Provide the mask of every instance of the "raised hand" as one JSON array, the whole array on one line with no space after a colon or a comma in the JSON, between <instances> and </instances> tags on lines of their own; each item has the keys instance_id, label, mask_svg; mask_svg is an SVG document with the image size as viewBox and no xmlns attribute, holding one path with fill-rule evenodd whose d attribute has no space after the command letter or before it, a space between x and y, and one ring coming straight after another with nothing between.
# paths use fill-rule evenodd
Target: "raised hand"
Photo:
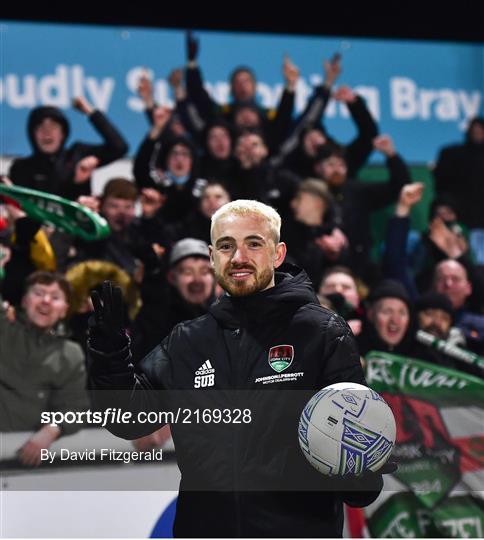
<instances>
[{"instance_id":1,"label":"raised hand","mask_svg":"<svg viewBox=\"0 0 484 540\"><path fill-rule=\"evenodd\" d=\"M146 108L150 109L154 106L153 87L152 82L146 71L140 77L138 81L138 89L137 87L138 94L145 104Z\"/></svg>"},{"instance_id":2,"label":"raised hand","mask_svg":"<svg viewBox=\"0 0 484 540\"><path fill-rule=\"evenodd\" d=\"M152 218L156 213L162 206L166 200L166 196L161 194L159 191L153 188L143 188L141 194L140 202L141 204L143 217L148 218Z\"/></svg>"},{"instance_id":3,"label":"raised hand","mask_svg":"<svg viewBox=\"0 0 484 540\"><path fill-rule=\"evenodd\" d=\"M182 85L183 81L183 69L181 68L176 68L171 71L168 77L168 81L170 85L172 88L176 88Z\"/></svg>"},{"instance_id":4,"label":"raised hand","mask_svg":"<svg viewBox=\"0 0 484 540\"><path fill-rule=\"evenodd\" d=\"M299 78L300 72L299 68L291 61L288 55L285 54L283 64L283 74L287 87L290 91L294 91Z\"/></svg>"},{"instance_id":5,"label":"raised hand","mask_svg":"<svg viewBox=\"0 0 484 540\"><path fill-rule=\"evenodd\" d=\"M75 97L72 101L72 105L75 109L84 114L88 116L92 114L94 112L94 108L84 96L77 96L79 97Z\"/></svg>"},{"instance_id":6,"label":"raised hand","mask_svg":"<svg viewBox=\"0 0 484 540\"><path fill-rule=\"evenodd\" d=\"M445 223L440 217L436 216L429 224L429 239L450 258L455 259L463 255L468 249L468 245L464 237L456 233L448 228Z\"/></svg>"},{"instance_id":7,"label":"raised hand","mask_svg":"<svg viewBox=\"0 0 484 540\"><path fill-rule=\"evenodd\" d=\"M324 85L327 87L331 87L340 75L342 70L341 65L341 56L337 54L330 60L325 60L323 64L324 76Z\"/></svg>"},{"instance_id":8,"label":"raised hand","mask_svg":"<svg viewBox=\"0 0 484 540\"><path fill-rule=\"evenodd\" d=\"M20 206L18 206L16 202L7 198L6 204L4 206L9 224L12 225L19 219L23 218L27 216L26 212L22 210Z\"/></svg>"},{"instance_id":9,"label":"raised hand","mask_svg":"<svg viewBox=\"0 0 484 540\"><path fill-rule=\"evenodd\" d=\"M385 156L390 157L394 156L396 153L395 147L392 138L388 135L384 134L376 137L373 140L373 145L375 149L383 153Z\"/></svg>"},{"instance_id":10,"label":"raised hand","mask_svg":"<svg viewBox=\"0 0 484 540\"><path fill-rule=\"evenodd\" d=\"M404 217L408 216L412 207L420 201L422 197L424 189L424 184L420 182L409 184L404 185L400 192L399 199L396 208L395 213L397 216Z\"/></svg>"},{"instance_id":11,"label":"raised hand","mask_svg":"<svg viewBox=\"0 0 484 540\"><path fill-rule=\"evenodd\" d=\"M199 39L194 37L192 31L186 31L186 45L187 59L189 62L193 62L197 59L199 51Z\"/></svg>"},{"instance_id":12,"label":"raised hand","mask_svg":"<svg viewBox=\"0 0 484 540\"><path fill-rule=\"evenodd\" d=\"M104 281L102 285L102 289L100 293L94 290L91 294L91 298L94 309L94 315L89 318L89 337L88 342L90 347L95 350L107 353L119 351L129 344L129 339L126 333L123 317L124 313L124 308L121 288L117 286L113 287L112 281Z\"/></svg>"},{"instance_id":13,"label":"raised hand","mask_svg":"<svg viewBox=\"0 0 484 540\"><path fill-rule=\"evenodd\" d=\"M100 207L100 201L98 197L92 196L79 196L77 200L78 203L93 211L94 212L99 213Z\"/></svg>"},{"instance_id":14,"label":"raised hand","mask_svg":"<svg viewBox=\"0 0 484 540\"><path fill-rule=\"evenodd\" d=\"M98 158L94 156L86 156L77 163L75 169L74 182L77 184L87 182L90 178L93 172L100 162Z\"/></svg>"},{"instance_id":15,"label":"raised hand","mask_svg":"<svg viewBox=\"0 0 484 540\"><path fill-rule=\"evenodd\" d=\"M327 258L334 261L340 256L342 251L347 247L348 243L348 239L340 229L335 228L330 235L323 235L315 239L314 241L319 247L323 252Z\"/></svg>"},{"instance_id":16,"label":"raised hand","mask_svg":"<svg viewBox=\"0 0 484 540\"><path fill-rule=\"evenodd\" d=\"M167 107L156 107L153 111L152 120L153 118L153 126L150 132L149 136L152 140L157 139L164 129L171 118L172 114L172 110Z\"/></svg>"},{"instance_id":17,"label":"raised hand","mask_svg":"<svg viewBox=\"0 0 484 540\"><path fill-rule=\"evenodd\" d=\"M341 85L332 95L335 100L343 102L347 104L353 103L356 101L357 97L356 93L347 85Z\"/></svg>"},{"instance_id":18,"label":"raised hand","mask_svg":"<svg viewBox=\"0 0 484 540\"><path fill-rule=\"evenodd\" d=\"M178 101L183 100L186 96L185 89L183 83L183 79L184 73L182 68L178 68L171 71L168 77L168 81L173 91L176 100Z\"/></svg>"},{"instance_id":19,"label":"raised hand","mask_svg":"<svg viewBox=\"0 0 484 540\"><path fill-rule=\"evenodd\" d=\"M4 175L0 175L0 183L1 183L7 186L11 186L14 185L10 178Z\"/></svg>"}]
</instances>

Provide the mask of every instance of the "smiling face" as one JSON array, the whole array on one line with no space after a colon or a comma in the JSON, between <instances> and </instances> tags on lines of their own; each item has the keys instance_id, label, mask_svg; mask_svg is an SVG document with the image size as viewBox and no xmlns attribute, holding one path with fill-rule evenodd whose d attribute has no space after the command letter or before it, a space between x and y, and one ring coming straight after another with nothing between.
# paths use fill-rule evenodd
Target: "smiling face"
<instances>
[{"instance_id":1,"label":"smiling face","mask_svg":"<svg viewBox=\"0 0 484 540\"><path fill-rule=\"evenodd\" d=\"M35 129L34 134L35 142L40 151L46 154L55 154L61 148L65 135L61 125L51 118L46 117Z\"/></svg>"},{"instance_id":2,"label":"smiling face","mask_svg":"<svg viewBox=\"0 0 484 540\"><path fill-rule=\"evenodd\" d=\"M44 330L48 330L54 327L59 321L65 317L68 309L68 303L64 292L61 288L58 283L46 284L34 283L27 291L22 300L22 306L26 313L28 320L34 325Z\"/></svg>"},{"instance_id":3,"label":"smiling face","mask_svg":"<svg viewBox=\"0 0 484 540\"><path fill-rule=\"evenodd\" d=\"M418 312L418 318L419 328L441 339L447 339L451 327L452 321L451 315L442 309L434 308L428 308Z\"/></svg>"},{"instance_id":4,"label":"smiling face","mask_svg":"<svg viewBox=\"0 0 484 540\"><path fill-rule=\"evenodd\" d=\"M245 215L229 214L221 217L215 222L212 232L212 244L210 248L211 261L217 281L231 296L245 296L274 286L274 271L283 263L286 253L286 247L284 243L280 242L276 244L273 232L270 227L267 219L261 215L254 213Z\"/></svg>"},{"instance_id":5,"label":"smiling face","mask_svg":"<svg viewBox=\"0 0 484 540\"><path fill-rule=\"evenodd\" d=\"M169 276L170 281L178 290L183 299L190 304L201 305L208 301L212 294L214 286L214 278L212 269L208 259L200 257L187 257L179 262L171 272Z\"/></svg>"},{"instance_id":6,"label":"smiling face","mask_svg":"<svg viewBox=\"0 0 484 540\"><path fill-rule=\"evenodd\" d=\"M401 342L408 328L410 320L409 311L406 303L399 299L395 298L383 298L375 303L369 311L368 316L376 329L381 339L387 344L391 346L396 346Z\"/></svg>"}]
</instances>

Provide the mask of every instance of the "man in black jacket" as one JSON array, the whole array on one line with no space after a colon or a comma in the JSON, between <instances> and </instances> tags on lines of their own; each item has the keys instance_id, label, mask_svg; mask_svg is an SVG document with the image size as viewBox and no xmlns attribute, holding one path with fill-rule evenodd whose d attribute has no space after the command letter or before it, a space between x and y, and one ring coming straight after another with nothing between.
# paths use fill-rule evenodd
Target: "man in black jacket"
<instances>
[{"instance_id":1,"label":"man in black jacket","mask_svg":"<svg viewBox=\"0 0 484 540\"><path fill-rule=\"evenodd\" d=\"M375 282L378 270L370 259L372 239L371 235L370 218L371 213L397 201L400 190L405 184L410 182L410 174L405 163L396 150L392 140L388 135L381 135L373 140L374 148L382 153L385 157L390 178L385 182L370 182L352 181L348 176L348 168L344 148L327 144L320 148L314 168L317 177L326 182L335 201L335 225L341 228L349 242L349 260L348 265L355 274L361 277L368 283Z\"/></svg>"},{"instance_id":2,"label":"man in black jacket","mask_svg":"<svg viewBox=\"0 0 484 540\"><path fill-rule=\"evenodd\" d=\"M94 109L84 97L74 99L73 106L88 118L94 128L103 140L103 144L92 144L77 142L65 149L65 145L70 129L68 120L60 109L50 106L43 106L33 109L29 116L27 128L28 136L34 153L30 156L17 159L13 162L9 172L10 179L17 185L56 194L75 201L80 195L91 195L91 174L96 167L106 165L124 156L128 150L128 145L120 133L102 112Z\"/></svg>"},{"instance_id":3,"label":"man in black jacket","mask_svg":"<svg viewBox=\"0 0 484 540\"><path fill-rule=\"evenodd\" d=\"M333 199L325 183L315 179L305 179L299 186L295 196L291 202L291 212L284 216L281 231L288 249L288 261L295 263L306 271L316 290L324 272L329 267L336 264L343 264L347 255L348 242L342 231L334 227L333 218Z\"/></svg>"},{"instance_id":4,"label":"man in black jacket","mask_svg":"<svg viewBox=\"0 0 484 540\"><path fill-rule=\"evenodd\" d=\"M136 184L140 190L147 188L154 188L160 193L163 203L159 212L164 221L172 223L188 216L195 208L203 187L207 182L197 177L197 150L192 141L183 136L172 137L168 128L171 113L167 108L156 107L153 113L153 125L140 146L135 157L133 171Z\"/></svg>"},{"instance_id":5,"label":"man in black jacket","mask_svg":"<svg viewBox=\"0 0 484 540\"><path fill-rule=\"evenodd\" d=\"M320 306L305 272L290 266L288 273L274 271L281 268L286 252L285 244L279 241L280 217L273 209L259 202L239 200L223 206L212 217L211 262L218 282L227 292L203 317L177 325L164 341L141 361L138 374L133 369L128 341L116 308L121 293L105 283L102 298L93 294L96 313L89 342L90 368L90 385L97 407L122 406L132 411L166 410L168 398L176 407L192 398L194 406L226 410L241 407L246 420L239 423L172 424L172 432L182 477L174 527L175 536L220 537L341 537L343 522L343 501L356 506L365 506L375 499L383 484L379 473L366 473L336 486L309 466L298 446L297 429L300 414L309 397L322 387L344 381L365 383L358 352L350 329L340 317ZM150 433L160 426L133 423L122 425L113 423L108 426L112 433L125 438L136 438ZM352 491L358 486L365 491Z\"/></svg>"},{"instance_id":6,"label":"man in black jacket","mask_svg":"<svg viewBox=\"0 0 484 540\"><path fill-rule=\"evenodd\" d=\"M114 263L134 278L140 270L140 263L152 266L157 266L158 260L152 245L167 246L163 220L148 205L142 196L141 201L142 213L140 218L136 218L135 207L138 197L137 189L133 182L123 178L114 178L106 182L100 202L100 213L107 221L111 232L107 237L93 242L89 242L79 239L75 241L75 254L69 263L74 263L87 260L102 260Z\"/></svg>"},{"instance_id":7,"label":"man in black jacket","mask_svg":"<svg viewBox=\"0 0 484 540\"><path fill-rule=\"evenodd\" d=\"M436 194L439 196L444 195L450 196L456 203L457 214L464 225L471 229L484 229L484 219L482 209L482 202L484 195L484 117L476 117L471 121L467 130L464 144L457 144L444 147L439 154L434 172Z\"/></svg>"},{"instance_id":8,"label":"man in black jacket","mask_svg":"<svg viewBox=\"0 0 484 540\"><path fill-rule=\"evenodd\" d=\"M288 170L281 169L273 164L267 158L269 153L268 146L261 131L257 130L248 130L241 133L236 140L234 154L237 163L231 179L226 184L233 199L255 199L275 207L279 212L284 213L288 208L289 203L295 192L300 180L295 174Z\"/></svg>"}]
</instances>

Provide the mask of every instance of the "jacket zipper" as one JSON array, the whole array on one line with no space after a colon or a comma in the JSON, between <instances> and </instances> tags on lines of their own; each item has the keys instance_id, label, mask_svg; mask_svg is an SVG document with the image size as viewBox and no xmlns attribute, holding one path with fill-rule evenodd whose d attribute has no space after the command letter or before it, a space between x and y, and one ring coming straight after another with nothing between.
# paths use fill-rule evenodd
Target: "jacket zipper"
<instances>
[{"instance_id":1,"label":"jacket zipper","mask_svg":"<svg viewBox=\"0 0 484 540\"><path fill-rule=\"evenodd\" d=\"M239 431L235 425L234 430L233 461L234 493L235 513L236 533L236 537L241 537L242 535L241 500L239 489L239 476L238 457L239 435ZM234 363L235 369L236 397L239 387L239 380L240 372L239 359L236 358ZM241 329L237 328L232 333L234 340L237 344L237 353L240 353L241 333ZM238 404L238 400L237 398L235 405L236 407Z\"/></svg>"}]
</instances>

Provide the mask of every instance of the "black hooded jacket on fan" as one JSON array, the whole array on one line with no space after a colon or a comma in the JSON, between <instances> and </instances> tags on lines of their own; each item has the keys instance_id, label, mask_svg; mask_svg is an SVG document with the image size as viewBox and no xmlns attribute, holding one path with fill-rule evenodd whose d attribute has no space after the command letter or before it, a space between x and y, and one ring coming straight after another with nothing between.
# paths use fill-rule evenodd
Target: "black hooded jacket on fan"
<instances>
[{"instance_id":1,"label":"black hooded jacket on fan","mask_svg":"<svg viewBox=\"0 0 484 540\"><path fill-rule=\"evenodd\" d=\"M299 417L306 402L320 388L334 383L348 381L365 384L354 339L349 328L342 318L320 306L305 272L290 266L290 273L276 273L276 286L245 297L224 296L202 317L177 325L166 339L140 362L140 373L134 374L129 348L108 355L89 348L90 366L90 386L96 407L119 406L129 410L166 410L166 390L183 390L195 406L207 408L250 407L253 417L251 423L229 424L171 424L181 478L174 529L176 537L337 537L342 535L343 500L362 507L375 499L379 492L367 492L349 496L349 502L341 493L327 491L327 480L307 463L299 447L297 433ZM108 425L111 432L124 438L136 438L147 434L160 427L145 424ZM213 387L197 388L197 373L210 361ZM289 365L279 372L270 365L282 345ZM108 400L111 394L124 403ZM129 392L105 392L123 389Z\"/></svg>"},{"instance_id":2,"label":"black hooded jacket on fan","mask_svg":"<svg viewBox=\"0 0 484 540\"><path fill-rule=\"evenodd\" d=\"M99 159L99 167L106 165L124 156L128 150L128 146L124 138L117 129L101 111L95 110L89 117L90 123L103 140L103 144L93 144L76 141L66 148L65 143L69 135L70 129L68 120L59 108L48 106L41 106L32 110L29 116L27 128L29 140L33 150L32 155L14 160L9 171L9 177L15 185L55 194L73 200L82 195L91 195L91 180L78 184L74 182L75 168L78 162L85 157L92 155ZM35 130L46 117L52 119L60 125L64 134L63 142L57 152L52 154L47 154L41 151L36 143L34 134Z\"/></svg>"}]
</instances>

